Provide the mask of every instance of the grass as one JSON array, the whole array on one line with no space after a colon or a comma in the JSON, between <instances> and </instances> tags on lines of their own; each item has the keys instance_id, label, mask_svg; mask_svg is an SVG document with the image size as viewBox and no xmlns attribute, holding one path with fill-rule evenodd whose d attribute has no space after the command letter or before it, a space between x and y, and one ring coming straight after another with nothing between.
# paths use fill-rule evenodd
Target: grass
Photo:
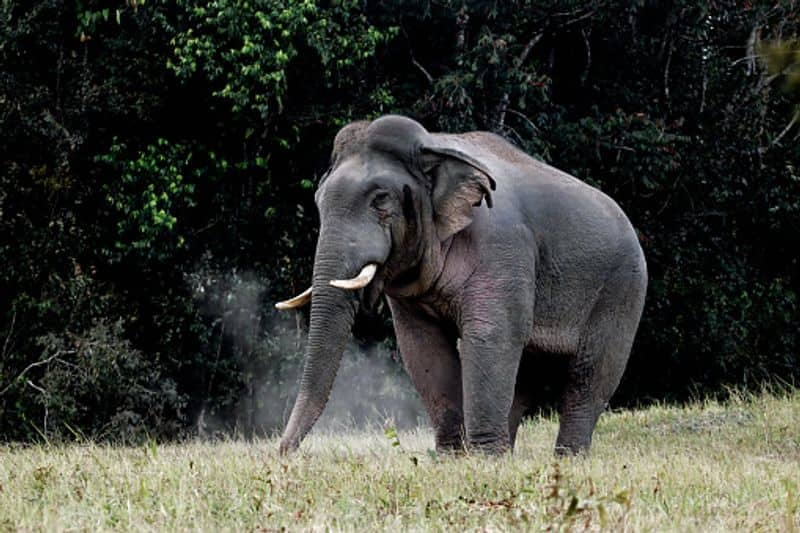
<instances>
[{"instance_id":1,"label":"grass","mask_svg":"<svg viewBox=\"0 0 800 533\"><path fill-rule=\"evenodd\" d=\"M662 406L604 414L596 431L591 456L556 460L552 454L557 420L541 417L523 425L514 455L497 458L436 456L430 430L398 433L380 430L342 435L313 435L292 458L278 457L276 440L207 442L129 447L93 444L57 446L0 447L0 530L281 530L495 530L800 531L800 390L782 396L764 395L724 403L707 402L681 407Z\"/></svg>"}]
</instances>

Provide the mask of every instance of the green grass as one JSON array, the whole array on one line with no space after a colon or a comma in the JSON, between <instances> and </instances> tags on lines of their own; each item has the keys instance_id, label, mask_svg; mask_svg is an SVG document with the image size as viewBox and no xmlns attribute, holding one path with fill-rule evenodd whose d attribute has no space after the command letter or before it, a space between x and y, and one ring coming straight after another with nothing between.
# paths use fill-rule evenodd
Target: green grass
<instances>
[{"instance_id":1,"label":"green grass","mask_svg":"<svg viewBox=\"0 0 800 533\"><path fill-rule=\"evenodd\" d=\"M325 530L532 530L732 531L800 531L800 391L779 397L768 395L722 403L706 402L683 407L654 407L643 410L606 413L598 426L590 457L555 460L552 451L557 427L555 419L536 419L522 427L515 454L499 458L436 456L428 429L388 436L381 430L335 436L313 435L298 454L286 459L277 456L277 441L240 442L236 441L131 447L90 444L59 446L0 447L0 530L144 530Z\"/></svg>"}]
</instances>

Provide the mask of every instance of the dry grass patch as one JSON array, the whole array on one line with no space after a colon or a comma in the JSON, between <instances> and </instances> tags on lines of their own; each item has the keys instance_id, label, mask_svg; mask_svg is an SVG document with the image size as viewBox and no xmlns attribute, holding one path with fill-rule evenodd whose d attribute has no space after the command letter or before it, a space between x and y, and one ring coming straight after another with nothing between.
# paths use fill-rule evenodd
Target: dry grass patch
<instances>
[{"instance_id":1,"label":"dry grass patch","mask_svg":"<svg viewBox=\"0 0 800 533\"><path fill-rule=\"evenodd\" d=\"M551 453L557 428L555 419L540 418L523 425L513 457L442 457L432 451L432 436L428 430L385 434L380 430L344 435L314 435L296 456L280 458L275 440L207 442L129 447L90 444L60 446L0 447L0 530L212 530L243 531L267 529L402 530L551 530L800 531L800 392L778 397L770 395L721 403L705 402L682 407L659 407L605 414L597 430L591 456L556 460Z\"/></svg>"}]
</instances>

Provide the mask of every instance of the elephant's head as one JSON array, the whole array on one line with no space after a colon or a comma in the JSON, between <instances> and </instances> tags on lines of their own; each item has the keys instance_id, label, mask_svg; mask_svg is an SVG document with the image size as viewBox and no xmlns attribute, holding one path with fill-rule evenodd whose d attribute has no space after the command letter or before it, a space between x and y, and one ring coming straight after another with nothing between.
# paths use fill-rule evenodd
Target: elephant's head
<instances>
[{"instance_id":1,"label":"elephant's head","mask_svg":"<svg viewBox=\"0 0 800 533\"><path fill-rule=\"evenodd\" d=\"M411 119L398 116L386 116L371 122L357 122L344 127L335 138L331 167L321 181L315 196L321 223L315 258L312 287L299 296L275 305L280 309L297 307L311 301L310 329L299 393L281 442L282 453L295 449L322 412L331 390L344 348L349 337L357 305L373 305L385 289L400 296L422 292L441 268L441 244L471 223L474 209L485 198L489 208L495 183L481 163L459 149L448 146Z\"/></svg>"}]
</instances>

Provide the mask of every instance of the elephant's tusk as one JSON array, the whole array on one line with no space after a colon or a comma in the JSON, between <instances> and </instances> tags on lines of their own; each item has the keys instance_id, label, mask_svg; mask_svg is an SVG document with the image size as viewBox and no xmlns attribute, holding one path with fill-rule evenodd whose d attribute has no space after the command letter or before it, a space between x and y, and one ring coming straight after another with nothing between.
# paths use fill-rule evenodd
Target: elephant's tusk
<instances>
[{"instance_id":1,"label":"elephant's tusk","mask_svg":"<svg viewBox=\"0 0 800 533\"><path fill-rule=\"evenodd\" d=\"M302 293L288 300L282 301L275 304L275 307L280 310L284 310L296 308L300 307L307 304L311 300L312 294L312 287L310 287Z\"/></svg>"},{"instance_id":2,"label":"elephant's tusk","mask_svg":"<svg viewBox=\"0 0 800 533\"><path fill-rule=\"evenodd\" d=\"M377 264L372 263L365 266L357 276L351 279L343 280L331 280L329 285L339 288L350 290L354 290L362 288L369 284L372 280L377 270Z\"/></svg>"}]
</instances>

